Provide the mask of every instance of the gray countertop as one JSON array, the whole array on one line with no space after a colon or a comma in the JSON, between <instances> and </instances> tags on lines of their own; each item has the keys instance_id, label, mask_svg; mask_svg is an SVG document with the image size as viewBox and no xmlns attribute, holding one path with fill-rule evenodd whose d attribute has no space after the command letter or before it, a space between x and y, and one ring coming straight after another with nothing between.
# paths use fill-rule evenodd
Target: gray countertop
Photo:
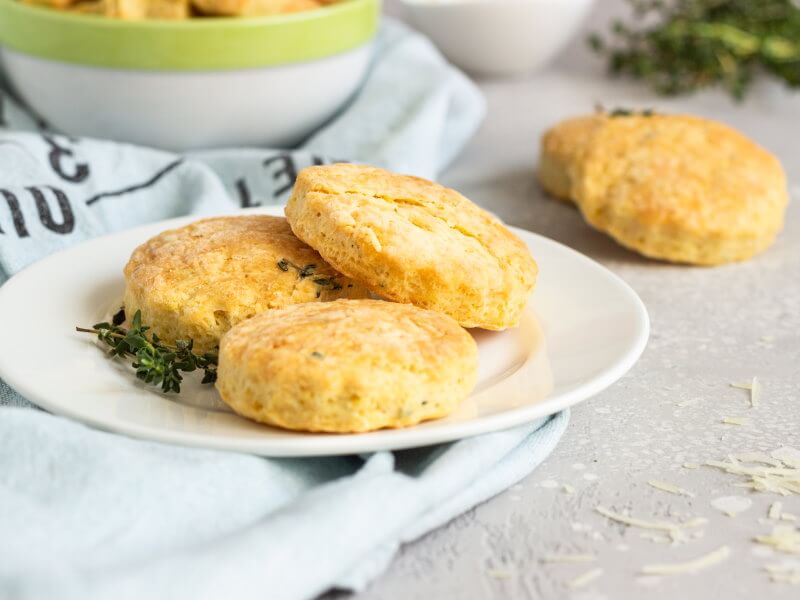
<instances>
[{"instance_id":1,"label":"gray countertop","mask_svg":"<svg viewBox=\"0 0 800 600\"><path fill-rule=\"evenodd\" d=\"M601 64L576 43L550 70L524 80L479 82L488 100L489 113L480 131L442 179L510 223L550 237L583 252L622 276L641 295L651 315L652 335L642 359L628 375L601 395L574 408L568 431L556 451L535 473L513 488L403 549L386 574L358 598L362 600L500 598L673 598L800 598L800 586L771 582L763 566L800 556L779 555L751 541L772 528L764 519L771 502L781 499L785 510L800 515L800 495L783 498L735 487L742 479L709 467L690 469L681 466L750 451L771 451L783 446L800 447L800 139L797 122L800 99L769 82L760 83L750 99L739 106L717 92L665 101L638 84L606 78ZM597 101L607 106L637 106L707 115L733 125L778 155L787 172L793 197L782 236L766 253L746 263L715 268L671 266L643 259L586 226L575 208L544 196L533 175L542 131L564 117L590 111ZM706 517L709 523L697 529L703 536L674 546L643 538L644 530L613 523L594 511L598 504L648 520ZM646 563L679 562L695 558L727 544L732 552L727 562L696 574L644 578L638 570ZM752 499L752 507L735 517L725 516L710 503L727 495ZM757 375L763 386L760 407L749 409L747 392L728 385ZM589 553L598 557L594 563L546 564L540 559L551 553ZM696 494L693 498L665 493L646 484L653 479L673 483ZM604 573L575 591L566 583L594 567ZM605 1L591 22L598 27L619 5ZM723 417L747 417L742 426L722 424ZM576 488L573 494L563 492L563 483Z\"/></svg>"}]
</instances>

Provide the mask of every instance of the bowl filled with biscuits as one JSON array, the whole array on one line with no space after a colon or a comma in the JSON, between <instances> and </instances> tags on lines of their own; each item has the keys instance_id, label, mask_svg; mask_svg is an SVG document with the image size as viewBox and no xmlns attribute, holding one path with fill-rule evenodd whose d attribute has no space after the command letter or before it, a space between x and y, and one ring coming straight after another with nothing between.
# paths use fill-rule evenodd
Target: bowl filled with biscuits
<instances>
[{"instance_id":1,"label":"bowl filled with biscuits","mask_svg":"<svg viewBox=\"0 0 800 600\"><path fill-rule=\"evenodd\" d=\"M38 6L13 0L0 0L0 56L7 80L19 97L47 124L67 134L106 138L178 151L216 147L253 145L290 146L302 140L339 110L358 89L369 65L380 9L379 0L170 0L44 0Z\"/></svg>"}]
</instances>

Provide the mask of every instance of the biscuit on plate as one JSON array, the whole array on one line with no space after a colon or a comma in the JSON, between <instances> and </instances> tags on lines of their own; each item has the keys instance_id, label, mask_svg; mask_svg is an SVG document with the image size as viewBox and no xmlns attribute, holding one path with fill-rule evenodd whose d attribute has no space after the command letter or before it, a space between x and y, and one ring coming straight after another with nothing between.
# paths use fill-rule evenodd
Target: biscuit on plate
<instances>
[{"instance_id":1,"label":"biscuit on plate","mask_svg":"<svg viewBox=\"0 0 800 600\"><path fill-rule=\"evenodd\" d=\"M317 250L336 269L363 283L374 293L397 302L410 303L447 314L464 326L498 330L517 325L536 279L537 267L526 245L494 217L457 192L427 180L362 165L336 164L306 168L300 172L285 212L295 234Z\"/></svg>"},{"instance_id":2,"label":"biscuit on plate","mask_svg":"<svg viewBox=\"0 0 800 600\"><path fill-rule=\"evenodd\" d=\"M236 326L223 337L220 345L217 387L223 400L238 414L260 422L289 429L319 432L361 432L384 428L404 427L447 415L471 392L477 378L477 346L473 338L449 316L409 305L376 300L362 299L295 305L261 314Z\"/></svg>"},{"instance_id":3,"label":"biscuit on plate","mask_svg":"<svg viewBox=\"0 0 800 600\"><path fill-rule=\"evenodd\" d=\"M712 265L747 259L767 248L781 229L788 198L785 175L779 162L773 155L730 127L714 121L686 115L630 114L620 115L600 114L565 121L551 130L543 137L539 177L544 188L556 196L573 199L590 225L608 234L621 244L646 256L681 263Z\"/></svg>"},{"instance_id":4,"label":"biscuit on plate","mask_svg":"<svg viewBox=\"0 0 800 600\"><path fill-rule=\"evenodd\" d=\"M153 332L168 343L191 338L198 352L214 349L223 333L241 321L266 310L284 307L296 303L333 300L341 297L356 298L369 296L366 289L338 273L323 261L319 254L294 236L285 218L261 215L204 219L183 227L161 233L138 247L134 252L124 270L127 284L124 305L129 317L140 309L143 323L151 327Z\"/></svg>"}]
</instances>

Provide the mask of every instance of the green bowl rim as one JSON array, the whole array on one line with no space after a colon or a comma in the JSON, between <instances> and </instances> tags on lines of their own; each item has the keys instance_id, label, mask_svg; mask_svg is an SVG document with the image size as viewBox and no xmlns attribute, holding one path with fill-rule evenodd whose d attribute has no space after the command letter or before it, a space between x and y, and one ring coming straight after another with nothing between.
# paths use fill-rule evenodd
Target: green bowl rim
<instances>
[{"instance_id":1,"label":"green bowl rim","mask_svg":"<svg viewBox=\"0 0 800 600\"><path fill-rule=\"evenodd\" d=\"M260 17L207 17L183 20L145 20L131 21L79 14L21 3L17 0L0 0L0 45L20 53L61 62L126 69L195 71L251 68L295 63L331 56L366 44L376 34L380 13L380 0L345 0L317 9L290 14Z\"/></svg>"}]
</instances>

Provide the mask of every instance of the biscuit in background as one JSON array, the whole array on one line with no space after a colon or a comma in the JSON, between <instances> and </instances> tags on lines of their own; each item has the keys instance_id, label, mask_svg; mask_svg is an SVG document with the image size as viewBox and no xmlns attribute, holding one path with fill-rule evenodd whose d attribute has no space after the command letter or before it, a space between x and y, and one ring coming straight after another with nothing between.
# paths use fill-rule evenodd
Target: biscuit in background
<instances>
[{"instance_id":1,"label":"biscuit in background","mask_svg":"<svg viewBox=\"0 0 800 600\"><path fill-rule=\"evenodd\" d=\"M463 326L499 330L517 325L536 280L537 267L526 245L493 216L453 190L421 178L396 174L382 169L362 165L336 164L306 168L300 172L285 211L294 233L317 250L337 270L362 283L377 295L399 302L412 304L449 315Z\"/></svg>"},{"instance_id":2,"label":"biscuit in background","mask_svg":"<svg viewBox=\"0 0 800 600\"><path fill-rule=\"evenodd\" d=\"M204 14L226 16L265 16L297 12L316 9L323 5L316 0L192 0L193 6Z\"/></svg>"},{"instance_id":3,"label":"biscuit in background","mask_svg":"<svg viewBox=\"0 0 800 600\"><path fill-rule=\"evenodd\" d=\"M588 224L608 234L621 244L646 256L681 263L713 265L747 259L767 248L781 229L788 198L785 175L777 158L738 132L721 123L693 116L626 113L618 115L603 113L566 120L543 136L538 177L545 190L556 196L574 200Z\"/></svg>"},{"instance_id":4,"label":"biscuit in background","mask_svg":"<svg viewBox=\"0 0 800 600\"><path fill-rule=\"evenodd\" d=\"M193 339L195 351L201 353L217 347L220 337L234 325L261 312L297 303L368 297L369 293L364 287L341 275L323 261L319 254L294 236L285 218L261 215L204 219L178 229L163 232L135 249L124 271L127 284L124 303L129 317L140 309L143 322L165 342L173 344L180 339Z\"/></svg>"},{"instance_id":5,"label":"biscuit in background","mask_svg":"<svg viewBox=\"0 0 800 600\"><path fill-rule=\"evenodd\" d=\"M326 303L309 303L263 313L238 325L223 337L220 345L217 387L223 400L238 414L256 421L289 429L317 432L361 432L384 428L404 427L448 415L469 395L477 379L477 346L473 338L449 316L408 305L374 300L339 300Z\"/></svg>"},{"instance_id":6,"label":"biscuit in background","mask_svg":"<svg viewBox=\"0 0 800 600\"><path fill-rule=\"evenodd\" d=\"M112 18L116 18L128 20L155 19L187 19L190 15L190 6L188 0L44 0L42 1L30 2L83 14L92 14Z\"/></svg>"}]
</instances>

